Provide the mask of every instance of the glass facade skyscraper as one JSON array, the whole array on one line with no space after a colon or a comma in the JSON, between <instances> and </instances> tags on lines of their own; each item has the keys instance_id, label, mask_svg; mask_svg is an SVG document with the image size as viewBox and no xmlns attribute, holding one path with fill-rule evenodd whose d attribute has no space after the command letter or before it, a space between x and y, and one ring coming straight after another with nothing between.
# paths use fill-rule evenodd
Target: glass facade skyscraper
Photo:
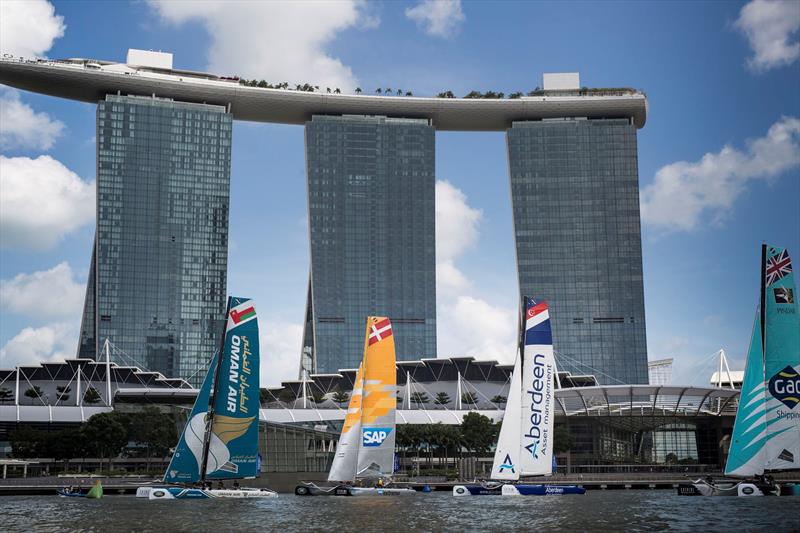
<instances>
[{"instance_id":1,"label":"glass facade skyscraper","mask_svg":"<svg viewBox=\"0 0 800 533\"><path fill-rule=\"evenodd\" d=\"M558 369L580 374L593 373L602 384L648 383L638 183L636 128L629 119L515 121L507 132L507 141L520 293L549 300Z\"/></svg>"},{"instance_id":2,"label":"glass facade skyscraper","mask_svg":"<svg viewBox=\"0 0 800 533\"><path fill-rule=\"evenodd\" d=\"M147 97L109 95L97 105L97 229L81 331L79 355L94 358L106 338L116 347L111 357L120 364L135 364L170 377L182 377L197 385L221 339L226 300L229 197L232 127L232 115L222 106L186 103Z\"/></svg>"},{"instance_id":3,"label":"glass facade skyscraper","mask_svg":"<svg viewBox=\"0 0 800 533\"><path fill-rule=\"evenodd\" d=\"M388 316L392 322L398 361L436 357L435 225L435 131L428 119L398 119L375 116L315 116L306 125L306 149L311 257L311 270L302 364L305 370L328 373L358 366L363 354L365 320L368 315Z\"/></svg>"}]
</instances>

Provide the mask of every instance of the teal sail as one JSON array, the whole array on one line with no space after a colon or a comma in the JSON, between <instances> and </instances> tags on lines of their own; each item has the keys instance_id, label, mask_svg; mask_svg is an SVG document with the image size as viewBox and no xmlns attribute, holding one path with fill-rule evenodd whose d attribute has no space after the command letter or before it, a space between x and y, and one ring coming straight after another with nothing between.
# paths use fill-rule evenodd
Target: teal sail
<instances>
[{"instance_id":1,"label":"teal sail","mask_svg":"<svg viewBox=\"0 0 800 533\"><path fill-rule=\"evenodd\" d=\"M179 483L193 483L201 479L200 471L203 454L203 444L207 427L206 423L210 400L212 385L218 362L218 355L214 354L208 372L202 384L188 420L164 477L164 482Z\"/></svg>"},{"instance_id":2,"label":"teal sail","mask_svg":"<svg viewBox=\"0 0 800 533\"><path fill-rule=\"evenodd\" d=\"M259 342L257 318L254 301L246 298L229 297L227 320L221 360L217 372L216 386L212 400L213 414L211 429L207 437L206 478L215 479L251 478L258 474L258 425L260 402L259 363Z\"/></svg>"},{"instance_id":3,"label":"teal sail","mask_svg":"<svg viewBox=\"0 0 800 533\"><path fill-rule=\"evenodd\" d=\"M760 318L757 314L754 323L750 345L747 356L745 373L728 456L725 471L725 475L737 475L746 476L763 473L764 459L764 441L766 434L765 392L763 357L761 341L761 325Z\"/></svg>"},{"instance_id":4,"label":"teal sail","mask_svg":"<svg viewBox=\"0 0 800 533\"><path fill-rule=\"evenodd\" d=\"M790 257L785 249L764 245L762 249L761 280L761 302L752 337L728 460L725 471L726 475L748 476L762 474L765 470L800 469L800 366L800 316Z\"/></svg>"},{"instance_id":5,"label":"teal sail","mask_svg":"<svg viewBox=\"0 0 800 533\"><path fill-rule=\"evenodd\" d=\"M764 340L765 362L767 439L765 449L765 468L771 470L800 469L800 381L800 314L798 310L797 294L790 257L785 249L765 245L764 285L765 291L762 297L764 304Z\"/></svg>"}]
</instances>

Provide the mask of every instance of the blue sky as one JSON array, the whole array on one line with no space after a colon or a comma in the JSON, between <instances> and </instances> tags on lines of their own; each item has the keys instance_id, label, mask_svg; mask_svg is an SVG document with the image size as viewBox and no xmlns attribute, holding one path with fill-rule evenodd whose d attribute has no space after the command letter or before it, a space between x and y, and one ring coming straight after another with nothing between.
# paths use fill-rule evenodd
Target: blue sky
<instances>
[{"instance_id":1,"label":"blue sky","mask_svg":"<svg viewBox=\"0 0 800 533\"><path fill-rule=\"evenodd\" d=\"M15 2L0 0L0 51L24 56L87 57L124 61L127 48L159 49L175 53L175 67L300 83L373 91L377 87L402 88L424 96L448 89L461 96L471 90L528 91L541 84L542 72L579 71L583 85L594 87L632 86L646 91L649 101L648 123L639 133L639 173L643 205L643 245L649 358L675 357L675 382L703 384L712 367L703 361L721 347L739 368L748 342L758 291L758 246L763 240L787 247L796 258L800 250L800 4L793 2L422 2L226 3L214 2ZM2 165L0 169L0 365L74 355L93 235L93 183L95 175L95 106L0 88ZM517 288L504 134L439 132L437 139L437 200L440 263L448 262L439 279L439 356L464 354L511 360ZM303 136L302 127L239 122L234 126L229 269L229 292L257 298L265 332L265 381L271 384L296 372L308 268Z\"/></svg>"}]
</instances>

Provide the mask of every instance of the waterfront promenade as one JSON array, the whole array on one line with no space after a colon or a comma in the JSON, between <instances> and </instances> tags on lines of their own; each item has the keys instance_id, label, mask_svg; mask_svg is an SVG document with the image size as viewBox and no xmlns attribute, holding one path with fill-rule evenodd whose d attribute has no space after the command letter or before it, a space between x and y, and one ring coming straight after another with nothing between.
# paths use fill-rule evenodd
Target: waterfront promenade
<instances>
[{"instance_id":1,"label":"waterfront promenade","mask_svg":"<svg viewBox=\"0 0 800 533\"><path fill-rule=\"evenodd\" d=\"M687 472L683 473L648 473L584 474L558 474L546 479L530 479L531 483L546 482L550 484L573 484L582 486L589 490L642 490L675 489L681 483L707 476L709 472ZM100 478L106 494L134 494L139 486L158 482L153 477L141 476L107 477L93 476L76 476L74 477L54 477L12 478L0 480L0 496L23 495L55 495L55 489L70 485L80 485L89 486ZM324 481L328 473L320 472L266 474L256 479L246 481L246 486L257 487L269 487L281 493L292 493L296 484L301 480L312 481ZM426 477L397 482L398 485L407 486L420 490L427 484L433 491L451 491L453 486L465 482L432 477ZM784 484L800 484L800 473L793 472L773 473L776 482Z\"/></svg>"}]
</instances>

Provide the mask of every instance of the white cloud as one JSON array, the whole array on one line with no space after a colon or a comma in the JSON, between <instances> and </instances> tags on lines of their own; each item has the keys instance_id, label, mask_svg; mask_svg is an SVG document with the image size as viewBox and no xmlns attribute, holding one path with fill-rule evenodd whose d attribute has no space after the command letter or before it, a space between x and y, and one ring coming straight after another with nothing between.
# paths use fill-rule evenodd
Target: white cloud
<instances>
[{"instance_id":1,"label":"white cloud","mask_svg":"<svg viewBox=\"0 0 800 533\"><path fill-rule=\"evenodd\" d=\"M697 162L681 161L664 166L658 170L652 183L641 191L641 209L643 222L666 231L690 231L707 222L718 225L725 220L737 199L746 189L749 181L774 177L800 165L800 119L793 117L784 117L770 127L766 136L748 142L745 150L738 150L727 145L716 153L707 153Z\"/></svg>"},{"instance_id":2,"label":"white cloud","mask_svg":"<svg viewBox=\"0 0 800 533\"><path fill-rule=\"evenodd\" d=\"M796 36L800 26L800 3L795 0L754 0L742 7L739 17L735 23L736 27L745 34L748 39L754 55L748 59L748 66L754 71L763 71L778 67L792 64L800 55L800 43Z\"/></svg>"},{"instance_id":3,"label":"white cloud","mask_svg":"<svg viewBox=\"0 0 800 533\"><path fill-rule=\"evenodd\" d=\"M0 308L13 313L38 318L75 318L80 316L85 296L85 284L77 282L74 278L74 273L68 263L63 262L48 270L35 272L31 274L24 273L7 280L0 280Z\"/></svg>"},{"instance_id":4,"label":"white cloud","mask_svg":"<svg viewBox=\"0 0 800 533\"><path fill-rule=\"evenodd\" d=\"M264 320L261 324L259 337L262 362L261 367L261 387L279 386L282 381L294 380L298 378L303 328L301 324Z\"/></svg>"},{"instance_id":5,"label":"white cloud","mask_svg":"<svg viewBox=\"0 0 800 533\"><path fill-rule=\"evenodd\" d=\"M458 30L461 24L465 19L460 0L423 0L418 4L411 8L407 8L405 11L406 16L412 20L428 34L432 36L447 38L453 36Z\"/></svg>"},{"instance_id":6,"label":"white cloud","mask_svg":"<svg viewBox=\"0 0 800 533\"><path fill-rule=\"evenodd\" d=\"M2 0L0 4L0 51L28 58L41 56L51 48L55 40L63 36L65 27L62 16L56 15L54 6L45 0Z\"/></svg>"},{"instance_id":7,"label":"white cloud","mask_svg":"<svg viewBox=\"0 0 800 533\"><path fill-rule=\"evenodd\" d=\"M164 21L178 25L193 20L199 21L206 27L212 38L208 68L215 73L234 74L277 82L285 81L292 85L306 82L323 87L338 87L344 90L352 90L359 84L351 69L326 50L340 32L353 27L375 27L378 23L375 17L367 13L365 3L357 0L337 1L270 2L186 1L148 0Z\"/></svg>"},{"instance_id":8,"label":"white cloud","mask_svg":"<svg viewBox=\"0 0 800 533\"><path fill-rule=\"evenodd\" d=\"M78 328L75 324L58 322L36 328L26 327L6 343L0 351L0 368L12 368L17 365L24 364L34 364L49 361L62 361L66 358L75 357L77 349L78 335Z\"/></svg>"},{"instance_id":9,"label":"white cloud","mask_svg":"<svg viewBox=\"0 0 800 533\"><path fill-rule=\"evenodd\" d=\"M29 106L21 101L18 90L4 90L0 87L0 148L5 149L15 148L48 150L62 134L65 127L61 121L53 119L46 113L37 113Z\"/></svg>"},{"instance_id":10,"label":"white cloud","mask_svg":"<svg viewBox=\"0 0 800 533\"><path fill-rule=\"evenodd\" d=\"M463 192L447 181L438 181L435 186L436 245L437 261L437 289L443 296L447 297L456 292L461 292L471 284L455 265L455 259L474 246L478 238L478 227L483 215L481 210L470 207Z\"/></svg>"},{"instance_id":11,"label":"white cloud","mask_svg":"<svg viewBox=\"0 0 800 533\"><path fill-rule=\"evenodd\" d=\"M41 156L36 158L0 156L0 246L43 250L50 248L66 235L92 221L95 213L95 186L93 182L86 182L58 161L49 156Z\"/></svg>"},{"instance_id":12,"label":"white cloud","mask_svg":"<svg viewBox=\"0 0 800 533\"><path fill-rule=\"evenodd\" d=\"M462 356L474 356L480 359L496 359L502 363L512 363L515 353L517 329L517 317L515 311L490 304L482 299L466 295L439 304L437 321L439 333L439 357Z\"/></svg>"},{"instance_id":13,"label":"white cloud","mask_svg":"<svg viewBox=\"0 0 800 533\"><path fill-rule=\"evenodd\" d=\"M437 181L436 187L437 300L438 353L442 357L457 355L475 356L482 359L497 359L503 362L511 362L514 354L517 323L514 310L493 305L468 293L472 283L456 266L456 260L464 253L475 245L478 239L482 211L467 204L467 195L447 181Z\"/></svg>"}]
</instances>

